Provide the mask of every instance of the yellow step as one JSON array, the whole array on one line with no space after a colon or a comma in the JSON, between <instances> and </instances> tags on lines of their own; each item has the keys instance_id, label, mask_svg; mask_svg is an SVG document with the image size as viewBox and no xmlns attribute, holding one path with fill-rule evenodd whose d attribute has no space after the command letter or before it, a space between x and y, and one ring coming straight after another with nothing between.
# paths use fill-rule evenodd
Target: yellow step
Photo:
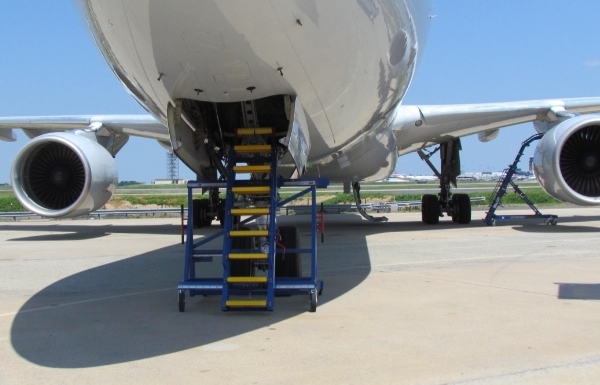
<instances>
[{"instance_id":1,"label":"yellow step","mask_svg":"<svg viewBox=\"0 0 600 385\"><path fill-rule=\"evenodd\" d=\"M226 282L233 283L266 283L267 281L267 277L228 277Z\"/></svg>"},{"instance_id":2,"label":"yellow step","mask_svg":"<svg viewBox=\"0 0 600 385\"><path fill-rule=\"evenodd\" d=\"M252 236L264 237L268 236L268 230L233 230L229 233L231 237L254 237Z\"/></svg>"},{"instance_id":3,"label":"yellow step","mask_svg":"<svg viewBox=\"0 0 600 385\"><path fill-rule=\"evenodd\" d=\"M269 208L235 208L231 210L231 215L269 215Z\"/></svg>"},{"instance_id":4,"label":"yellow step","mask_svg":"<svg viewBox=\"0 0 600 385\"><path fill-rule=\"evenodd\" d=\"M252 260L263 259L263 260L268 258L268 255L265 253L233 253L229 254L229 259L240 260Z\"/></svg>"},{"instance_id":5,"label":"yellow step","mask_svg":"<svg viewBox=\"0 0 600 385\"><path fill-rule=\"evenodd\" d=\"M271 166L269 165L247 165L245 166L234 166L233 168L234 172L239 173L267 173L271 171Z\"/></svg>"},{"instance_id":6,"label":"yellow step","mask_svg":"<svg viewBox=\"0 0 600 385\"><path fill-rule=\"evenodd\" d=\"M264 194L269 194L270 192L270 186L249 186L245 187L239 186L241 187L233 187L231 191L235 194L245 195Z\"/></svg>"},{"instance_id":7,"label":"yellow step","mask_svg":"<svg viewBox=\"0 0 600 385\"><path fill-rule=\"evenodd\" d=\"M231 307L266 307L267 300L229 300L227 301L226 302L226 306Z\"/></svg>"},{"instance_id":8,"label":"yellow step","mask_svg":"<svg viewBox=\"0 0 600 385\"><path fill-rule=\"evenodd\" d=\"M261 135L272 134L273 132L273 128L269 127L265 127L263 128L238 128L236 131L237 135Z\"/></svg>"},{"instance_id":9,"label":"yellow step","mask_svg":"<svg viewBox=\"0 0 600 385\"><path fill-rule=\"evenodd\" d=\"M271 152L271 145L236 145L235 147L234 145L234 150L238 153L266 153Z\"/></svg>"}]
</instances>

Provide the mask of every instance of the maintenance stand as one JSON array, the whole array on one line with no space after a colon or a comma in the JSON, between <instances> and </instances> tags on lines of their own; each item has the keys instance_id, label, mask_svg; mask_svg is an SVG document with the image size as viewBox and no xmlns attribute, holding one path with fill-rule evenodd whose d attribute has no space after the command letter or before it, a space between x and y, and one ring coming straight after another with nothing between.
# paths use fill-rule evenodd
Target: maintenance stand
<instances>
[{"instance_id":1,"label":"maintenance stand","mask_svg":"<svg viewBox=\"0 0 600 385\"><path fill-rule=\"evenodd\" d=\"M236 134L241 144L233 146L228 156L226 181L194 181L188 183L188 220L185 250L184 277L178 285L178 305L181 312L185 311L186 290L191 297L198 295L221 295L221 307L223 311L234 310L274 310L274 296L307 295L309 300L309 311L316 312L317 297L322 294L323 282L317 279L317 228L316 187L328 187L329 181L323 178L311 179L288 180L277 177L278 154L276 141L271 128L246 128L237 130ZM193 189L205 189L226 188L226 194L222 230L195 243L193 235ZM308 193L312 195L311 248L300 248L298 228L292 226L276 226L276 215L278 208ZM196 275L196 263L212 262L213 257L222 257L223 277L201 278ZM285 186L299 186L306 189L278 203L278 189ZM311 269L309 277L303 277L300 254L311 254ZM219 250L211 250L203 248L207 243L222 236L224 246ZM253 174L251 180L236 180L236 176L242 174ZM251 228L245 225L254 220L256 224ZM241 222L240 216L251 216Z\"/></svg>"},{"instance_id":2,"label":"maintenance stand","mask_svg":"<svg viewBox=\"0 0 600 385\"><path fill-rule=\"evenodd\" d=\"M524 141L513 163L505 170L500 178L492 195L492 202L486 216L483 220L488 225L495 226L497 220L532 219L544 219L544 223L555 226L558 222L558 215L544 215L536 208L534 204L518 186L511 180L517 170L517 166L524 151L531 143L542 138L544 134L539 133L533 136ZM534 215L496 215L495 211L501 204L502 198L507 191L508 185L511 185L520 198L524 200L535 213Z\"/></svg>"}]
</instances>

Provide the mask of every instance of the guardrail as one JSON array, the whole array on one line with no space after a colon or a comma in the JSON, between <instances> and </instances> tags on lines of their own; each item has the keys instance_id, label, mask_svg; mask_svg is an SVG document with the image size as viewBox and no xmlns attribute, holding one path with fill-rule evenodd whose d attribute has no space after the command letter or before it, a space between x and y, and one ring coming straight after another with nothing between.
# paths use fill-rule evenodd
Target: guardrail
<instances>
[{"instance_id":1,"label":"guardrail","mask_svg":"<svg viewBox=\"0 0 600 385\"><path fill-rule=\"evenodd\" d=\"M165 209L137 209L115 210L98 210L87 215L87 217L116 216L138 216L142 215L154 217L161 214L172 214L181 215L181 208L167 208ZM421 206L421 201L402 201L400 202L378 202L360 205L363 209L379 212L387 212L407 210ZM356 205L346 204L340 205L324 205L323 208L326 213L341 213L356 210ZM311 205L287 205L279 210L285 210L285 215L289 215L291 210L296 214L310 213ZM38 215L30 212L6 212L0 214L0 218L12 218L14 222L19 218L26 218L39 217ZM485 201L485 197L473 197L470 202Z\"/></svg>"},{"instance_id":2,"label":"guardrail","mask_svg":"<svg viewBox=\"0 0 600 385\"><path fill-rule=\"evenodd\" d=\"M169 208L167 209L138 209L116 210L99 210L91 213L86 216L82 216L77 218L92 217L100 218L102 216L123 216L127 217L131 215L143 215L155 217L158 214L180 214L181 210L178 208ZM40 217L36 214L31 212L7 212L3 213L0 213L0 218L12 218L15 222L17 218L23 218Z\"/></svg>"},{"instance_id":3,"label":"guardrail","mask_svg":"<svg viewBox=\"0 0 600 385\"><path fill-rule=\"evenodd\" d=\"M416 201L381 202L362 204L361 207L366 210L381 212L390 212L403 210L408 211L413 208L421 207L421 200ZM338 213L357 210L356 205L348 204L343 205L324 205L323 208L326 213ZM282 208L286 210L286 215L289 215L289 211L293 211L296 214L303 213L310 213L311 206L307 205L289 205ZM487 199L484 197L472 197L470 202L481 202Z\"/></svg>"}]
</instances>

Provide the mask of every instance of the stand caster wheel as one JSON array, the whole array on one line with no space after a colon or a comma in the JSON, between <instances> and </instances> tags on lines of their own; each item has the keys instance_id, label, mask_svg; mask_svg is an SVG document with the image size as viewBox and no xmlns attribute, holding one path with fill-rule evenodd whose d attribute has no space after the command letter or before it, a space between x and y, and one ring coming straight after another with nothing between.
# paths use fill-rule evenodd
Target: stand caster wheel
<instances>
[{"instance_id":1,"label":"stand caster wheel","mask_svg":"<svg viewBox=\"0 0 600 385\"><path fill-rule=\"evenodd\" d=\"M317 302L318 295L316 290L312 291L311 291L309 295L309 312L316 312Z\"/></svg>"},{"instance_id":2,"label":"stand caster wheel","mask_svg":"<svg viewBox=\"0 0 600 385\"><path fill-rule=\"evenodd\" d=\"M179 312L184 312L185 310L185 291L179 291L178 298L178 304Z\"/></svg>"}]
</instances>

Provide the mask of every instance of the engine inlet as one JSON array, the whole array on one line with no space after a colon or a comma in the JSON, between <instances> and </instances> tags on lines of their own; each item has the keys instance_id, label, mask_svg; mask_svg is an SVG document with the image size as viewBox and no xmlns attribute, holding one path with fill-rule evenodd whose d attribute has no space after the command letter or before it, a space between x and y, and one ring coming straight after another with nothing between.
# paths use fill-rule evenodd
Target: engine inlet
<instances>
[{"instance_id":1,"label":"engine inlet","mask_svg":"<svg viewBox=\"0 0 600 385\"><path fill-rule=\"evenodd\" d=\"M565 181L573 190L582 195L590 197L595 197L600 196L600 126L588 126L579 130L568 138L563 147L560 157L560 169Z\"/></svg>"},{"instance_id":2,"label":"engine inlet","mask_svg":"<svg viewBox=\"0 0 600 385\"><path fill-rule=\"evenodd\" d=\"M80 197L84 188L85 180L85 171L82 162L74 151L61 143L52 142L41 146L31 157L26 166L28 178L25 189L30 198L39 205L54 210L60 210L69 207Z\"/></svg>"}]
</instances>

